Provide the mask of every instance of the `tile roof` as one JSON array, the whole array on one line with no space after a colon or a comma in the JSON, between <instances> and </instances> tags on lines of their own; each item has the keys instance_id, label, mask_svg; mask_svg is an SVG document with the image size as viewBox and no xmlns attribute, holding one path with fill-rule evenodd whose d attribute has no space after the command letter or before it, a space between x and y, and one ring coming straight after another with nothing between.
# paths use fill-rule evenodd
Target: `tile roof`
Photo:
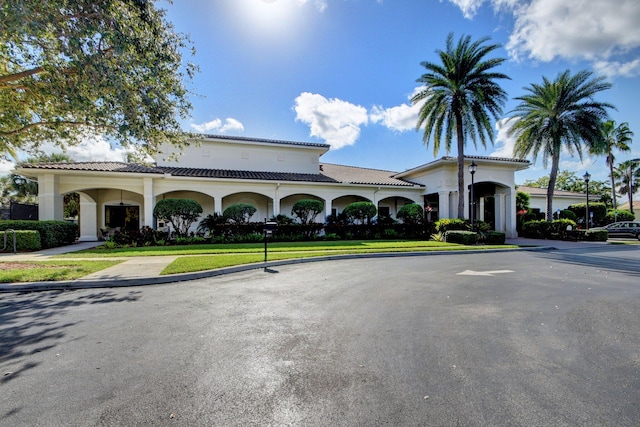
<instances>
[{"instance_id":1,"label":"tile roof","mask_svg":"<svg viewBox=\"0 0 640 427\"><path fill-rule=\"evenodd\" d=\"M80 171L115 172L134 173L164 173L158 169L160 168L146 166L141 164L118 162L47 162L43 163L31 163L18 165L20 168L27 169L65 170Z\"/></svg>"},{"instance_id":2,"label":"tile roof","mask_svg":"<svg viewBox=\"0 0 640 427\"><path fill-rule=\"evenodd\" d=\"M331 164L321 164L321 173L334 179L339 182L355 184L378 185L401 186L410 187L423 185L392 177L396 174L396 172L381 170L356 167Z\"/></svg>"},{"instance_id":3,"label":"tile roof","mask_svg":"<svg viewBox=\"0 0 640 427\"><path fill-rule=\"evenodd\" d=\"M248 137L232 136L224 135L218 135L202 134L201 138L212 139L225 140L240 141L253 142L273 144L303 146L307 147L330 148L330 145L326 144L315 143L307 142L291 141L271 139L258 138Z\"/></svg>"},{"instance_id":4,"label":"tile roof","mask_svg":"<svg viewBox=\"0 0 640 427\"><path fill-rule=\"evenodd\" d=\"M547 188L532 187L526 186L517 186L516 190L530 195L541 196L546 196ZM565 191L561 190L554 190L554 197L586 197L586 193ZM601 196L594 194L590 194L589 197L590 200L599 200Z\"/></svg>"},{"instance_id":5,"label":"tile roof","mask_svg":"<svg viewBox=\"0 0 640 427\"><path fill-rule=\"evenodd\" d=\"M172 176L220 179L238 179L301 182L342 183L370 185L411 187L423 185L392 177L396 172L330 164L322 164L318 174L232 170L173 167L163 166L146 166L132 163L114 162L71 162L69 163L43 163L25 164L20 167L24 169L33 169L126 173L172 174Z\"/></svg>"},{"instance_id":6,"label":"tile roof","mask_svg":"<svg viewBox=\"0 0 640 427\"><path fill-rule=\"evenodd\" d=\"M213 178L222 179L245 179L258 180L281 181L310 182L322 182L335 183L335 180L322 174L309 174L297 173L275 172L249 171L235 170L208 169L169 167L155 167L158 169L173 176L188 177Z\"/></svg>"},{"instance_id":7,"label":"tile roof","mask_svg":"<svg viewBox=\"0 0 640 427\"><path fill-rule=\"evenodd\" d=\"M512 163L524 166L528 166L531 161L524 159L508 158L487 156L465 155L465 160L478 160L498 162L507 163ZM440 163L445 162L449 163L457 161L457 157L449 156L444 156L442 157L421 165L408 169L402 172L399 172L394 175L395 176L401 177L415 171L421 170L427 167Z\"/></svg>"}]
</instances>

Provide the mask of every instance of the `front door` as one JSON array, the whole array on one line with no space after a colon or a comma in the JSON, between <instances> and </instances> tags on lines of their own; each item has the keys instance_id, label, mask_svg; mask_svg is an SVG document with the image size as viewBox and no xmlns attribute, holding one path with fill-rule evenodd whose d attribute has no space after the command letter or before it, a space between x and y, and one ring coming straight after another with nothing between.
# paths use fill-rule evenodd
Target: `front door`
<instances>
[{"instance_id":1,"label":"front door","mask_svg":"<svg viewBox=\"0 0 640 427\"><path fill-rule=\"evenodd\" d=\"M139 206L106 205L105 210L105 223L108 228L116 228L118 227L122 229L138 230L140 228L139 215Z\"/></svg>"}]
</instances>

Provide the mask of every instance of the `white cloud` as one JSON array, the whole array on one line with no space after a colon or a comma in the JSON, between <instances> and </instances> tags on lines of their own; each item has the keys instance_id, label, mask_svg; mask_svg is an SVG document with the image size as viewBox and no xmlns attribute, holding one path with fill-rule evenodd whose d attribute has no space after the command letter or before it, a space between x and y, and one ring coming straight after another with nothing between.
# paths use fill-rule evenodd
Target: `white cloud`
<instances>
[{"instance_id":1,"label":"white cloud","mask_svg":"<svg viewBox=\"0 0 640 427\"><path fill-rule=\"evenodd\" d=\"M368 117L366 108L338 99L327 99L321 95L303 92L295 100L296 119L310 126L310 136L318 137L324 140L333 149L337 149L354 144L360 136L361 126L368 124Z\"/></svg>"},{"instance_id":2,"label":"white cloud","mask_svg":"<svg viewBox=\"0 0 640 427\"><path fill-rule=\"evenodd\" d=\"M607 58L615 54L619 54L640 46L640 7L640 2L625 0L611 0L604 2L600 0L561 1L553 0L533 0L529 3L521 2L514 10L516 21L514 30L506 47L513 56L524 54L532 58L544 61L550 61L557 57L568 58L580 58L592 60L599 58Z\"/></svg>"},{"instance_id":3,"label":"white cloud","mask_svg":"<svg viewBox=\"0 0 640 427\"><path fill-rule=\"evenodd\" d=\"M640 58L628 62L608 61L598 61L594 64L594 68L597 73L606 75L610 77L620 76L627 77L634 77L640 75Z\"/></svg>"},{"instance_id":4,"label":"white cloud","mask_svg":"<svg viewBox=\"0 0 640 427\"><path fill-rule=\"evenodd\" d=\"M13 169L15 165L14 164L13 162L4 160L0 160L0 176L8 175Z\"/></svg>"},{"instance_id":5,"label":"white cloud","mask_svg":"<svg viewBox=\"0 0 640 427\"><path fill-rule=\"evenodd\" d=\"M327 9L327 0L313 0L313 2L319 11L322 12ZM305 4L310 1L308 0L297 0L302 4Z\"/></svg>"},{"instance_id":6,"label":"white cloud","mask_svg":"<svg viewBox=\"0 0 640 427\"><path fill-rule=\"evenodd\" d=\"M220 119L215 119L211 121L200 124L192 123L190 125L195 131L202 133L214 131L214 132L225 133L231 131L244 131L244 127L242 123L236 119L230 118L226 118L224 122Z\"/></svg>"},{"instance_id":7,"label":"white cloud","mask_svg":"<svg viewBox=\"0 0 640 427\"><path fill-rule=\"evenodd\" d=\"M386 127L394 131L402 132L410 130L414 130L417 122L420 108L420 105L401 104L401 105L384 109L379 106L373 106L370 117L372 122L377 123L381 123Z\"/></svg>"},{"instance_id":8,"label":"white cloud","mask_svg":"<svg viewBox=\"0 0 640 427\"><path fill-rule=\"evenodd\" d=\"M49 142L42 144L40 148L45 154L58 153L62 153L66 154L74 161L80 162L103 161L116 161L120 162L125 160L126 156L127 150L121 147L113 148L110 143L100 136L89 136L77 145L69 146L64 149L60 148Z\"/></svg>"},{"instance_id":9,"label":"white cloud","mask_svg":"<svg viewBox=\"0 0 640 427\"><path fill-rule=\"evenodd\" d=\"M380 123L391 130L399 132L403 132L415 129L418 119L420 108L422 107L422 103L412 105L409 103L403 103L403 104L385 109L380 106L374 106L370 114L371 121L375 123ZM408 98L409 100L419 92L425 89L424 85L415 88L413 92Z\"/></svg>"},{"instance_id":10,"label":"white cloud","mask_svg":"<svg viewBox=\"0 0 640 427\"><path fill-rule=\"evenodd\" d=\"M617 75L631 77L640 74L640 60L637 56L640 45L640 1L634 0L574 0L570 1L548 0L448 0L459 7L466 18L473 18L481 6L487 2L495 11L503 11L513 14L515 21L513 30L506 47L510 55L516 59L524 57L546 62L559 58L568 59L585 59L594 62L596 71L612 76Z\"/></svg>"},{"instance_id":11,"label":"white cloud","mask_svg":"<svg viewBox=\"0 0 640 427\"><path fill-rule=\"evenodd\" d=\"M488 156L494 157L509 158L513 158L513 152L515 144L515 137L509 136L508 132L515 120L502 119L496 122L496 128L498 131L496 138L494 147L497 148Z\"/></svg>"},{"instance_id":12,"label":"white cloud","mask_svg":"<svg viewBox=\"0 0 640 427\"><path fill-rule=\"evenodd\" d=\"M505 8L514 8L521 0L448 0L452 3L459 7L466 19L472 19L475 15L480 7L486 2L491 4L495 9L499 10Z\"/></svg>"}]
</instances>

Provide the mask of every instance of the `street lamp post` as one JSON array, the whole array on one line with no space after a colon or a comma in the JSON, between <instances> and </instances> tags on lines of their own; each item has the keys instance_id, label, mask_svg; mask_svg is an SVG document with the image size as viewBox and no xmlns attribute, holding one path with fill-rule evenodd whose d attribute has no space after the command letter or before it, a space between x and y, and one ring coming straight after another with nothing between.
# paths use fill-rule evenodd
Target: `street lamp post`
<instances>
[{"instance_id":1,"label":"street lamp post","mask_svg":"<svg viewBox=\"0 0 640 427\"><path fill-rule=\"evenodd\" d=\"M471 175L471 200L470 204L471 210L471 223L472 231L475 231L475 225L474 227L475 217L475 208L474 185L474 175L477 170L477 165L473 160L472 162L468 167L468 169Z\"/></svg>"},{"instance_id":2,"label":"street lamp post","mask_svg":"<svg viewBox=\"0 0 640 427\"><path fill-rule=\"evenodd\" d=\"M586 186L586 228L588 231L589 227L589 183L591 176L588 172L585 172L584 176L583 176Z\"/></svg>"}]
</instances>

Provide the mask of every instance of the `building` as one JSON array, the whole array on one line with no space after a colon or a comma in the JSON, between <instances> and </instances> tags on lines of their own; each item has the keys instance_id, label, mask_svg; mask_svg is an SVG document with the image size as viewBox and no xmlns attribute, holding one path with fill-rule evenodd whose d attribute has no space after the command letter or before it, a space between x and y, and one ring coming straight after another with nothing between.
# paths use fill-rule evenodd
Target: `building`
<instances>
[{"instance_id":1,"label":"building","mask_svg":"<svg viewBox=\"0 0 640 427\"><path fill-rule=\"evenodd\" d=\"M553 212L557 212L559 210L563 210L574 204L586 203L586 193L555 190L554 192L552 205L553 207ZM530 208L532 212L542 214L546 213L547 188L543 188L523 186L518 186L516 191L525 193L530 196ZM589 202L600 202L600 196L593 194L589 194Z\"/></svg>"},{"instance_id":2,"label":"building","mask_svg":"<svg viewBox=\"0 0 640 427\"><path fill-rule=\"evenodd\" d=\"M80 241L96 241L105 230L121 227L139 228L143 226L158 227L153 215L154 204L161 198L189 198L197 200L203 207L204 215L221 212L233 203L249 203L258 209L252 220L259 221L280 214L291 215L292 204L301 199L316 199L324 202L325 212L317 221L324 221L327 216L339 213L349 204L356 201L370 201L378 207L379 213L394 217L405 203L424 204L429 220L447 217L457 217L457 161L455 157L445 157L403 172L386 171L323 163L320 157L330 149L328 145L311 143L240 137L203 135L187 147L176 161L169 160L177 154L169 147L163 147L153 166L130 163L106 162L25 164L15 169L17 173L39 182L39 218L61 220L63 215L63 195L72 192L80 193ZM514 172L530 167L528 161L478 156L466 156L465 164L475 163L479 166L474 176L475 218L491 223L495 229L506 233L507 237L516 237ZM470 192L465 191L465 217L470 218ZM465 169L465 184L469 190L471 183L470 173Z\"/></svg>"}]
</instances>

